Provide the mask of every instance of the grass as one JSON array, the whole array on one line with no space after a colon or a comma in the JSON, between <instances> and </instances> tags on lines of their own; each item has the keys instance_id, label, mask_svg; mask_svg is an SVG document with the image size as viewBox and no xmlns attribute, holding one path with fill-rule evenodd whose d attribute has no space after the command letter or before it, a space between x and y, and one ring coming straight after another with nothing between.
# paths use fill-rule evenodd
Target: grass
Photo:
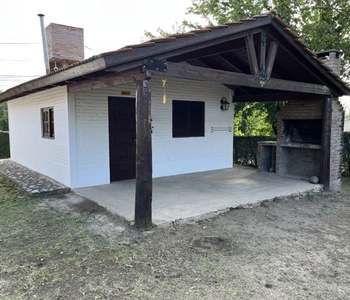
<instances>
[{"instance_id":1,"label":"grass","mask_svg":"<svg viewBox=\"0 0 350 300\"><path fill-rule=\"evenodd\" d=\"M314 197L313 193L309 192L307 192L305 196L307 200L312 200Z\"/></svg>"},{"instance_id":2,"label":"grass","mask_svg":"<svg viewBox=\"0 0 350 300\"><path fill-rule=\"evenodd\" d=\"M93 202L86 200L76 203L66 210L61 210L52 204L64 202L65 196L29 198L0 174L0 299L140 299L336 299L344 299L350 292L348 284L350 277L347 268L350 258L346 251L349 243L348 217L349 205L347 200L350 193L350 180L345 180L344 189L345 197L335 201L312 194L314 201L309 201L310 195L287 201L272 201L269 210L261 206L251 209L234 210L212 219L139 233L128 227L115 216L108 214L104 209ZM101 214L112 224L126 227L123 233L106 236L91 227L92 222ZM326 259L317 260L320 254Z\"/></svg>"},{"instance_id":3,"label":"grass","mask_svg":"<svg viewBox=\"0 0 350 300\"><path fill-rule=\"evenodd\" d=\"M87 214L58 213L56 210L48 208L39 210L37 205L41 202L43 198L31 198L22 193L4 177L0 176L0 254L2 261L0 275L0 299L13 299L14 294L19 298L26 298L30 294L33 298L43 296L50 290L57 290L61 287L67 289L72 283L76 284L74 289L75 293L84 287L83 278L87 276L100 276L101 267L104 274L117 272L127 267L129 257L133 247L130 243L123 245L116 240L110 240L88 230L88 218ZM78 210L93 213L102 212L96 205L92 212L84 205Z\"/></svg>"}]
</instances>

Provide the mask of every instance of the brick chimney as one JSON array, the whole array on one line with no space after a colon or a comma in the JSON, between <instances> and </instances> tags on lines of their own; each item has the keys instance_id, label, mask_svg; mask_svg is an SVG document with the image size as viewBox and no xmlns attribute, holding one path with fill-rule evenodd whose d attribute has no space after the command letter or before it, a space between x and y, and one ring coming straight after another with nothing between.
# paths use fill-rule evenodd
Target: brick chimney
<instances>
[{"instance_id":1,"label":"brick chimney","mask_svg":"<svg viewBox=\"0 0 350 300\"><path fill-rule=\"evenodd\" d=\"M50 67L51 72L65 67L71 64L84 60L84 30L81 28L51 23L46 28L46 32L48 48L48 52Z\"/></svg>"},{"instance_id":2,"label":"brick chimney","mask_svg":"<svg viewBox=\"0 0 350 300\"><path fill-rule=\"evenodd\" d=\"M316 53L317 57L325 63L329 68L333 70L333 72L339 76L340 76L341 70L341 57L343 53L342 51L334 49L330 49L332 50L327 50L318 52Z\"/></svg>"}]
</instances>

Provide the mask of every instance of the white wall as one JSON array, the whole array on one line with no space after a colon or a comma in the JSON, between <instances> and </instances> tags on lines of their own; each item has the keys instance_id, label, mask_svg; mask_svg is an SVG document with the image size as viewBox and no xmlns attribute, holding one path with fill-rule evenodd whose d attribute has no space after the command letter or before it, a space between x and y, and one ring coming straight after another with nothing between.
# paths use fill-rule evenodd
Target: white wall
<instances>
[{"instance_id":1,"label":"white wall","mask_svg":"<svg viewBox=\"0 0 350 300\"><path fill-rule=\"evenodd\" d=\"M216 131L211 134L211 127L232 127L233 113L233 104L230 105L230 111L220 111L220 99L225 96L230 103L231 96L230 91L225 87L219 84L176 79L171 78L167 80L165 88L167 96L167 104L162 103L164 91L162 85L161 78L153 78L151 82L152 96L152 119L153 133L152 137L153 157L153 177L165 176L179 174L226 168L232 167L233 133L228 131ZM130 97L135 97L136 83L108 89L81 92L69 95L69 105L75 107L75 116L70 115L70 124L75 122L75 131L76 141L76 145L71 144L71 159L77 168L71 170L72 178L72 187L79 187L109 183L109 150L108 127L108 96L114 96L121 97L121 91L130 91ZM205 136L193 138L172 138L172 99L180 100L205 101Z\"/></svg>"},{"instance_id":2,"label":"white wall","mask_svg":"<svg viewBox=\"0 0 350 300\"><path fill-rule=\"evenodd\" d=\"M57 87L26 96L8 102L9 112L11 159L23 165L50 177L69 186L70 182L69 154L68 149L68 135L67 94L66 87ZM55 139L42 138L41 115L41 108L50 107L54 107L54 111Z\"/></svg>"},{"instance_id":3,"label":"white wall","mask_svg":"<svg viewBox=\"0 0 350 300\"><path fill-rule=\"evenodd\" d=\"M108 127L108 96L112 96L114 92L109 90L83 92L69 95L69 99L70 107L74 108L75 114L70 114L71 133L71 155L72 171L71 169L72 178L71 187L75 188L89 186L105 184L110 183L109 168L109 150Z\"/></svg>"},{"instance_id":4,"label":"white wall","mask_svg":"<svg viewBox=\"0 0 350 300\"><path fill-rule=\"evenodd\" d=\"M231 103L229 111L220 111L220 99L225 96L230 103L230 91L222 85L203 82L176 79L171 78L167 80L165 88L167 96L167 104L162 104L163 90L160 79L151 79L152 95L152 106L153 146L153 176L156 177L188 173L219 169L232 167L233 141L233 133L228 131L215 131L211 134L211 127L232 127L233 119L233 106ZM172 100L182 100L205 101L205 137L181 138L172 138Z\"/></svg>"}]
</instances>

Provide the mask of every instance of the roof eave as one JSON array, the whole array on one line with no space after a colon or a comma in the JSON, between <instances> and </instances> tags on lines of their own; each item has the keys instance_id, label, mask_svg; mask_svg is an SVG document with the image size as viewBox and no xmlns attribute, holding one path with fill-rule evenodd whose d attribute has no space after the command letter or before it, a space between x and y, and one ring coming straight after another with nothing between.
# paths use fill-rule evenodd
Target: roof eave
<instances>
[{"instance_id":1,"label":"roof eave","mask_svg":"<svg viewBox=\"0 0 350 300\"><path fill-rule=\"evenodd\" d=\"M223 26L220 31L216 29L208 29L197 32L193 31L190 39L186 41L186 45L184 45L181 35L177 35L176 38L169 42L165 43L155 43L147 45L140 44L139 46L134 48L131 46L131 51L126 52L122 57L118 55L118 51L114 53L111 52L104 56L106 60L107 68L121 67L119 71L124 71L122 65L130 64L135 68L134 62L138 63L144 59L149 58L160 59L165 60L175 52L178 53L184 51L188 51L193 47L205 47L206 44L214 41L218 42L226 39L234 35L245 34L247 31L266 26L270 24L272 19L272 15L265 15L264 17L256 18L255 22L250 21L253 19L245 20L241 22L237 22ZM186 32L185 36L189 34Z\"/></svg>"},{"instance_id":2,"label":"roof eave","mask_svg":"<svg viewBox=\"0 0 350 300\"><path fill-rule=\"evenodd\" d=\"M324 78L326 80L321 80L323 84L330 88L332 92L333 96L337 96L350 95L350 87L335 74L331 74L334 72L329 72L329 67L323 66L321 61L317 57L315 53L313 57L310 53L311 51L305 44L301 42L297 36L292 33L287 25L277 17L273 17L271 24L287 41L296 51L313 66L315 70L319 71L319 76Z\"/></svg>"},{"instance_id":3,"label":"roof eave","mask_svg":"<svg viewBox=\"0 0 350 300\"><path fill-rule=\"evenodd\" d=\"M0 103L13 99L44 89L56 86L65 85L70 80L99 71L106 69L106 63L104 57L99 57L95 59L78 65L60 72L47 75L40 77L11 88L0 94Z\"/></svg>"}]
</instances>

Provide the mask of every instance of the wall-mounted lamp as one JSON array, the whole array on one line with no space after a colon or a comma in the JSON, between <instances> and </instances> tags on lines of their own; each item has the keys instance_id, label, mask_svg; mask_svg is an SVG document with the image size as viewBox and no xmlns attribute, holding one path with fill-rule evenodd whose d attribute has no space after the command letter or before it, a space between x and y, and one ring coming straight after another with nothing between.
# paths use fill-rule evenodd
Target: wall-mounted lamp
<instances>
[{"instance_id":1,"label":"wall-mounted lamp","mask_svg":"<svg viewBox=\"0 0 350 300\"><path fill-rule=\"evenodd\" d=\"M221 104L220 109L223 111L227 111L229 108L230 103L227 101L226 97L223 97L220 101Z\"/></svg>"}]
</instances>

